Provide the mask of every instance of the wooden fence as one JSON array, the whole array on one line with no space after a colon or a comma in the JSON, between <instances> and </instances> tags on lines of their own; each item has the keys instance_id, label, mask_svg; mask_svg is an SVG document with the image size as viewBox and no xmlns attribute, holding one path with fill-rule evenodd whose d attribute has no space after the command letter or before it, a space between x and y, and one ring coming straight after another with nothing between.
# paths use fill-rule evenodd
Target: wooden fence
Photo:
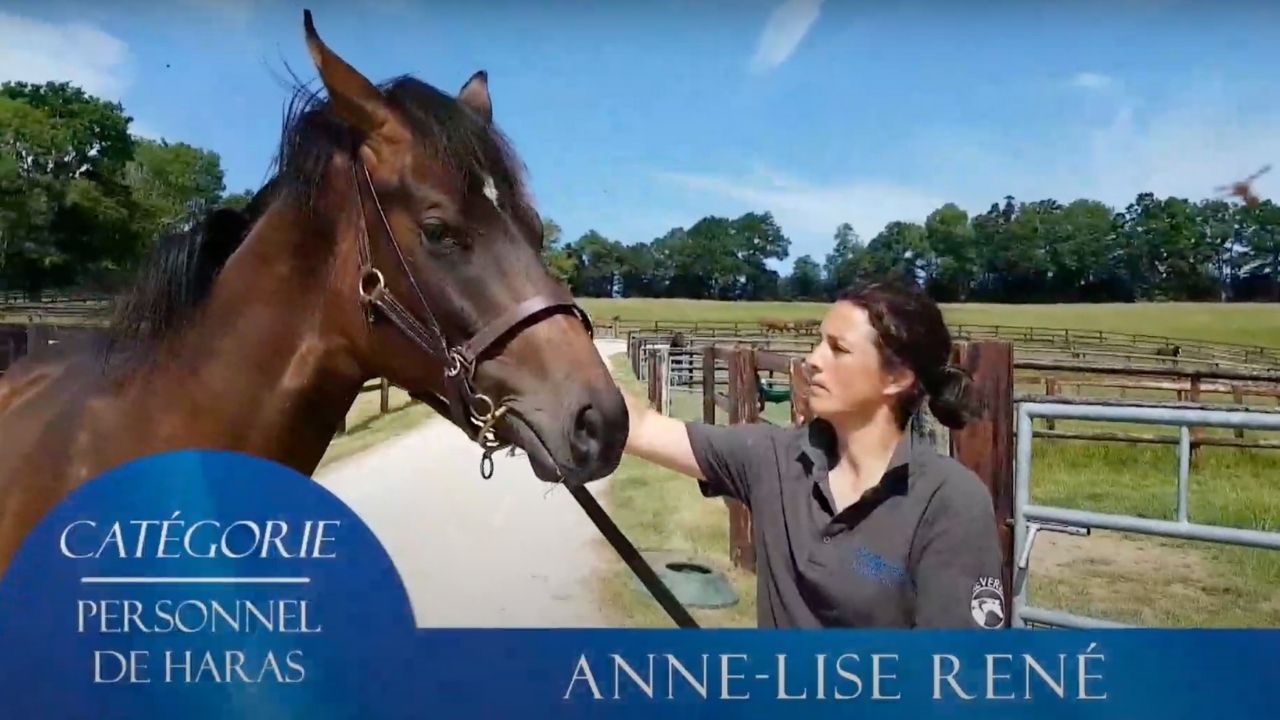
<instances>
[{"instance_id":1,"label":"wooden fence","mask_svg":"<svg viewBox=\"0 0 1280 720\"><path fill-rule=\"evenodd\" d=\"M1280 368L1280 348L1252 344L1202 340L1112 331L1044 327L954 323L948 325L956 341L1005 340L1012 342L1021 353L1032 351L1079 359L1086 354L1100 357L1125 358L1150 364L1178 366L1192 364L1221 368ZM715 338L813 338L817 329L813 326L782 331L771 330L759 321L697 321L657 320L646 321L612 319L597 323L600 336L620 338L636 333L672 334L678 333Z\"/></svg>"},{"instance_id":2,"label":"wooden fence","mask_svg":"<svg viewBox=\"0 0 1280 720\"><path fill-rule=\"evenodd\" d=\"M1280 370L1248 368L1166 367L1072 360L1045 359L1033 351L1016 347L1014 386L1036 385L1037 395L1058 396L1073 387L1077 397L1094 397L1106 403L1115 397L1093 391L1118 390L1122 399L1131 391L1149 396L1166 393L1171 402L1200 403L1210 395L1230 395L1220 399L1234 405L1280 405ZM728 339L684 336L685 347L666 350L671 373L670 387L695 390L703 384L704 347L728 345ZM1043 420L1044 436L1076 440L1098 440L1141 443L1177 444L1177 435L1058 430L1054 420ZM1197 456L1201 447L1214 446L1280 450L1280 439L1247 437L1245 430L1233 430L1230 437L1205 433L1199 428L1192 428L1192 454ZM648 370L637 363L650 347L669 347L671 335L646 331L629 333L629 350L637 377L648 378ZM757 351L796 356L803 354L811 344L776 338L737 338L731 345ZM775 379L785 388L787 373L761 367L762 384L770 386ZM720 367L713 375L716 385L728 384L727 370ZM1260 433L1248 431L1253 437Z\"/></svg>"}]
</instances>

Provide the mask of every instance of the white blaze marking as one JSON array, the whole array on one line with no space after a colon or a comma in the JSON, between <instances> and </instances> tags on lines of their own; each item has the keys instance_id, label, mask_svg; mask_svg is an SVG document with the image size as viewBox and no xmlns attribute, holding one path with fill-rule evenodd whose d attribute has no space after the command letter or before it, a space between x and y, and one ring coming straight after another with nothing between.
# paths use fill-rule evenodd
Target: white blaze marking
<instances>
[{"instance_id":1,"label":"white blaze marking","mask_svg":"<svg viewBox=\"0 0 1280 720\"><path fill-rule=\"evenodd\" d=\"M498 193L492 178L486 174L484 177L484 185L483 192L497 208L498 204Z\"/></svg>"}]
</instances>

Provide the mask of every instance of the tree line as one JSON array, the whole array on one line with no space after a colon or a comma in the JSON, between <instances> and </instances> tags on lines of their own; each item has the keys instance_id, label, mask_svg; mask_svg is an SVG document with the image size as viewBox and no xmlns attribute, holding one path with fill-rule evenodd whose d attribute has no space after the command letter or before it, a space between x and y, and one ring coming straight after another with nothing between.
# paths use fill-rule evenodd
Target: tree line
<instances>
[{"instance_id":1,"label":"tree line","mask_svg":"<svg viewBox=\"0 0 1280 720\"><path fill-rule=\"evenodd\" d=\"M247 192L227 195L220 157L216 152L179 142L155 141L130 133L131 118L119 103L104 101L67 82L28 83L8 82L0 84L0 288L37 294L50 289L110 290L131 273L150 242L166 231L185 229L207 210L223 203L243 207L251 196Z\"/></svg>"},{"instance_id":2,"label":"tree line","mask_svg":"<svg viewBox=\"0 0 1280 720\"><path fill-rule=\"evenodd\" d=\"M649 242L625 245L591 230L572 243L564 242L554 221L545 225L547 261L577 294L588 296L673 297L727 300L830 300L840 289L856 282L890 280L921 285L942 302L1062 302L1205 301L1280 301L1280 207L1270 200L1242 204L1221 199L1192 200L1141 193L1122 211L1092 199L1018 201L1009 195L973 217L952 202L932 211L922 223L894 220L865 242L848 222L836 227L826 256L801 255L784 276L766 265L767 259L785 260L791 243L768 212L752 212L737 218L706 216L688 228L676 228Z\"/></svg>"},{"instance_id":3,"label":"tree line","mask_svg":"<svg viewBox=\"0 0 1280 720\"><path fill-rule=\"evenodd\" d=\"M731 300L827 300L841 288L858 281L890 279L919 283L940 301L1039 302L1187 300L1280 300L1280 209L1271 201L1240 203L1219 199L1193 200L1142 193L1121 210L1091 199L1018 201L1010 195L974 217L951 202L935 210L922 222L892 221L865 242L850 222L836 227L825 256L801 255L785 275L770 266L790 258L791 241L767 208L733 218L711 215L647 242L624 244L592 230L569 242L553 219L544 220L544 260L581 297L666 297ZM186 143L149 140L130 133L131 119L120 104L99 99L66 82L0 84L0 290L110 289L130 274L149 244L167 230L186 229L208 209L221 205L244 206L250 192L227 193L219 154Z\"/></svg>"}]
</instances>

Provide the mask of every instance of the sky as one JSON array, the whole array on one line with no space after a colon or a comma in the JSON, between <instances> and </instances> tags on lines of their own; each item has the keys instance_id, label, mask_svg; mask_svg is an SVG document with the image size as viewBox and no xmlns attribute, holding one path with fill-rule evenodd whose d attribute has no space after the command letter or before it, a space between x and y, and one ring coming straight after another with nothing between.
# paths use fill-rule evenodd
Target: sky
<instances>
[{"instance_id":1,"label":"sky","mask_svg":"<svg viewBox=\"0 0 1280 720\"><path fill-rule=\"evenodd\" d=\"M277 146L290 72L313 83L316 76L303 39L302 8L311 8L319 34L332 48L374 81L408 73L453 93L477 70L487 70L497 124L512 140L526 168L538 211L559 224L570 241L592 229L626 244L648 241L711 214L733 217L748 211L771 211L792 242L783 270L804 253L822 262L838 224L848 221L865 243L894 219L919 222L946 201L978 214L1008 194L1020 200L1093 198L1122 209L1139 191L1200 199L1280 158L1280 3L1249 0L1028 0L1001 2L919 0L561 1L368 0L361 2L0 0L0 80L70 80L96 95L123 103L135 134L190 143L219 153L230 193L262 184ZM1254 190L1267 197L1280 187L1280 169L1261 177Z\"/></svg>"}]
</instances>

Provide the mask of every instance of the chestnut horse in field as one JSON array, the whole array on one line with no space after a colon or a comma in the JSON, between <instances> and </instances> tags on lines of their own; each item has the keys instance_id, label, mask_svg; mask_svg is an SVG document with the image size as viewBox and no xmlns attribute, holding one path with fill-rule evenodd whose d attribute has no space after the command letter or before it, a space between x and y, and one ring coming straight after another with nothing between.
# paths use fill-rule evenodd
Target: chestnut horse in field
<instances>
[{"instance_id":1,"label":"chestnut horse in field","mask_svg":"<svg viewBox=\"0 0 1280 720\"><path fill-rule=\"evenodd\" d=\"M541 263L542 224L524 189L518 161L494 123L486 73L475 73L454 96L407 76L377 87L320 41L308 10L303 16L306 42L328 98L299 89L287 113L275 174L245 211L217 210L195 230L158 241L107 332L76 352L18 362L0 380L0 572L41 517L78 485L103 471L146 454L188 448L235 450L274 460L308 475L314 471L364 382L385 377L431 405L490 453L504 445L521 447L540 480L580 483L608 475L619 463L629 424L622 397L592 341L591 321Z\"/></svg>"}]
</instances>

